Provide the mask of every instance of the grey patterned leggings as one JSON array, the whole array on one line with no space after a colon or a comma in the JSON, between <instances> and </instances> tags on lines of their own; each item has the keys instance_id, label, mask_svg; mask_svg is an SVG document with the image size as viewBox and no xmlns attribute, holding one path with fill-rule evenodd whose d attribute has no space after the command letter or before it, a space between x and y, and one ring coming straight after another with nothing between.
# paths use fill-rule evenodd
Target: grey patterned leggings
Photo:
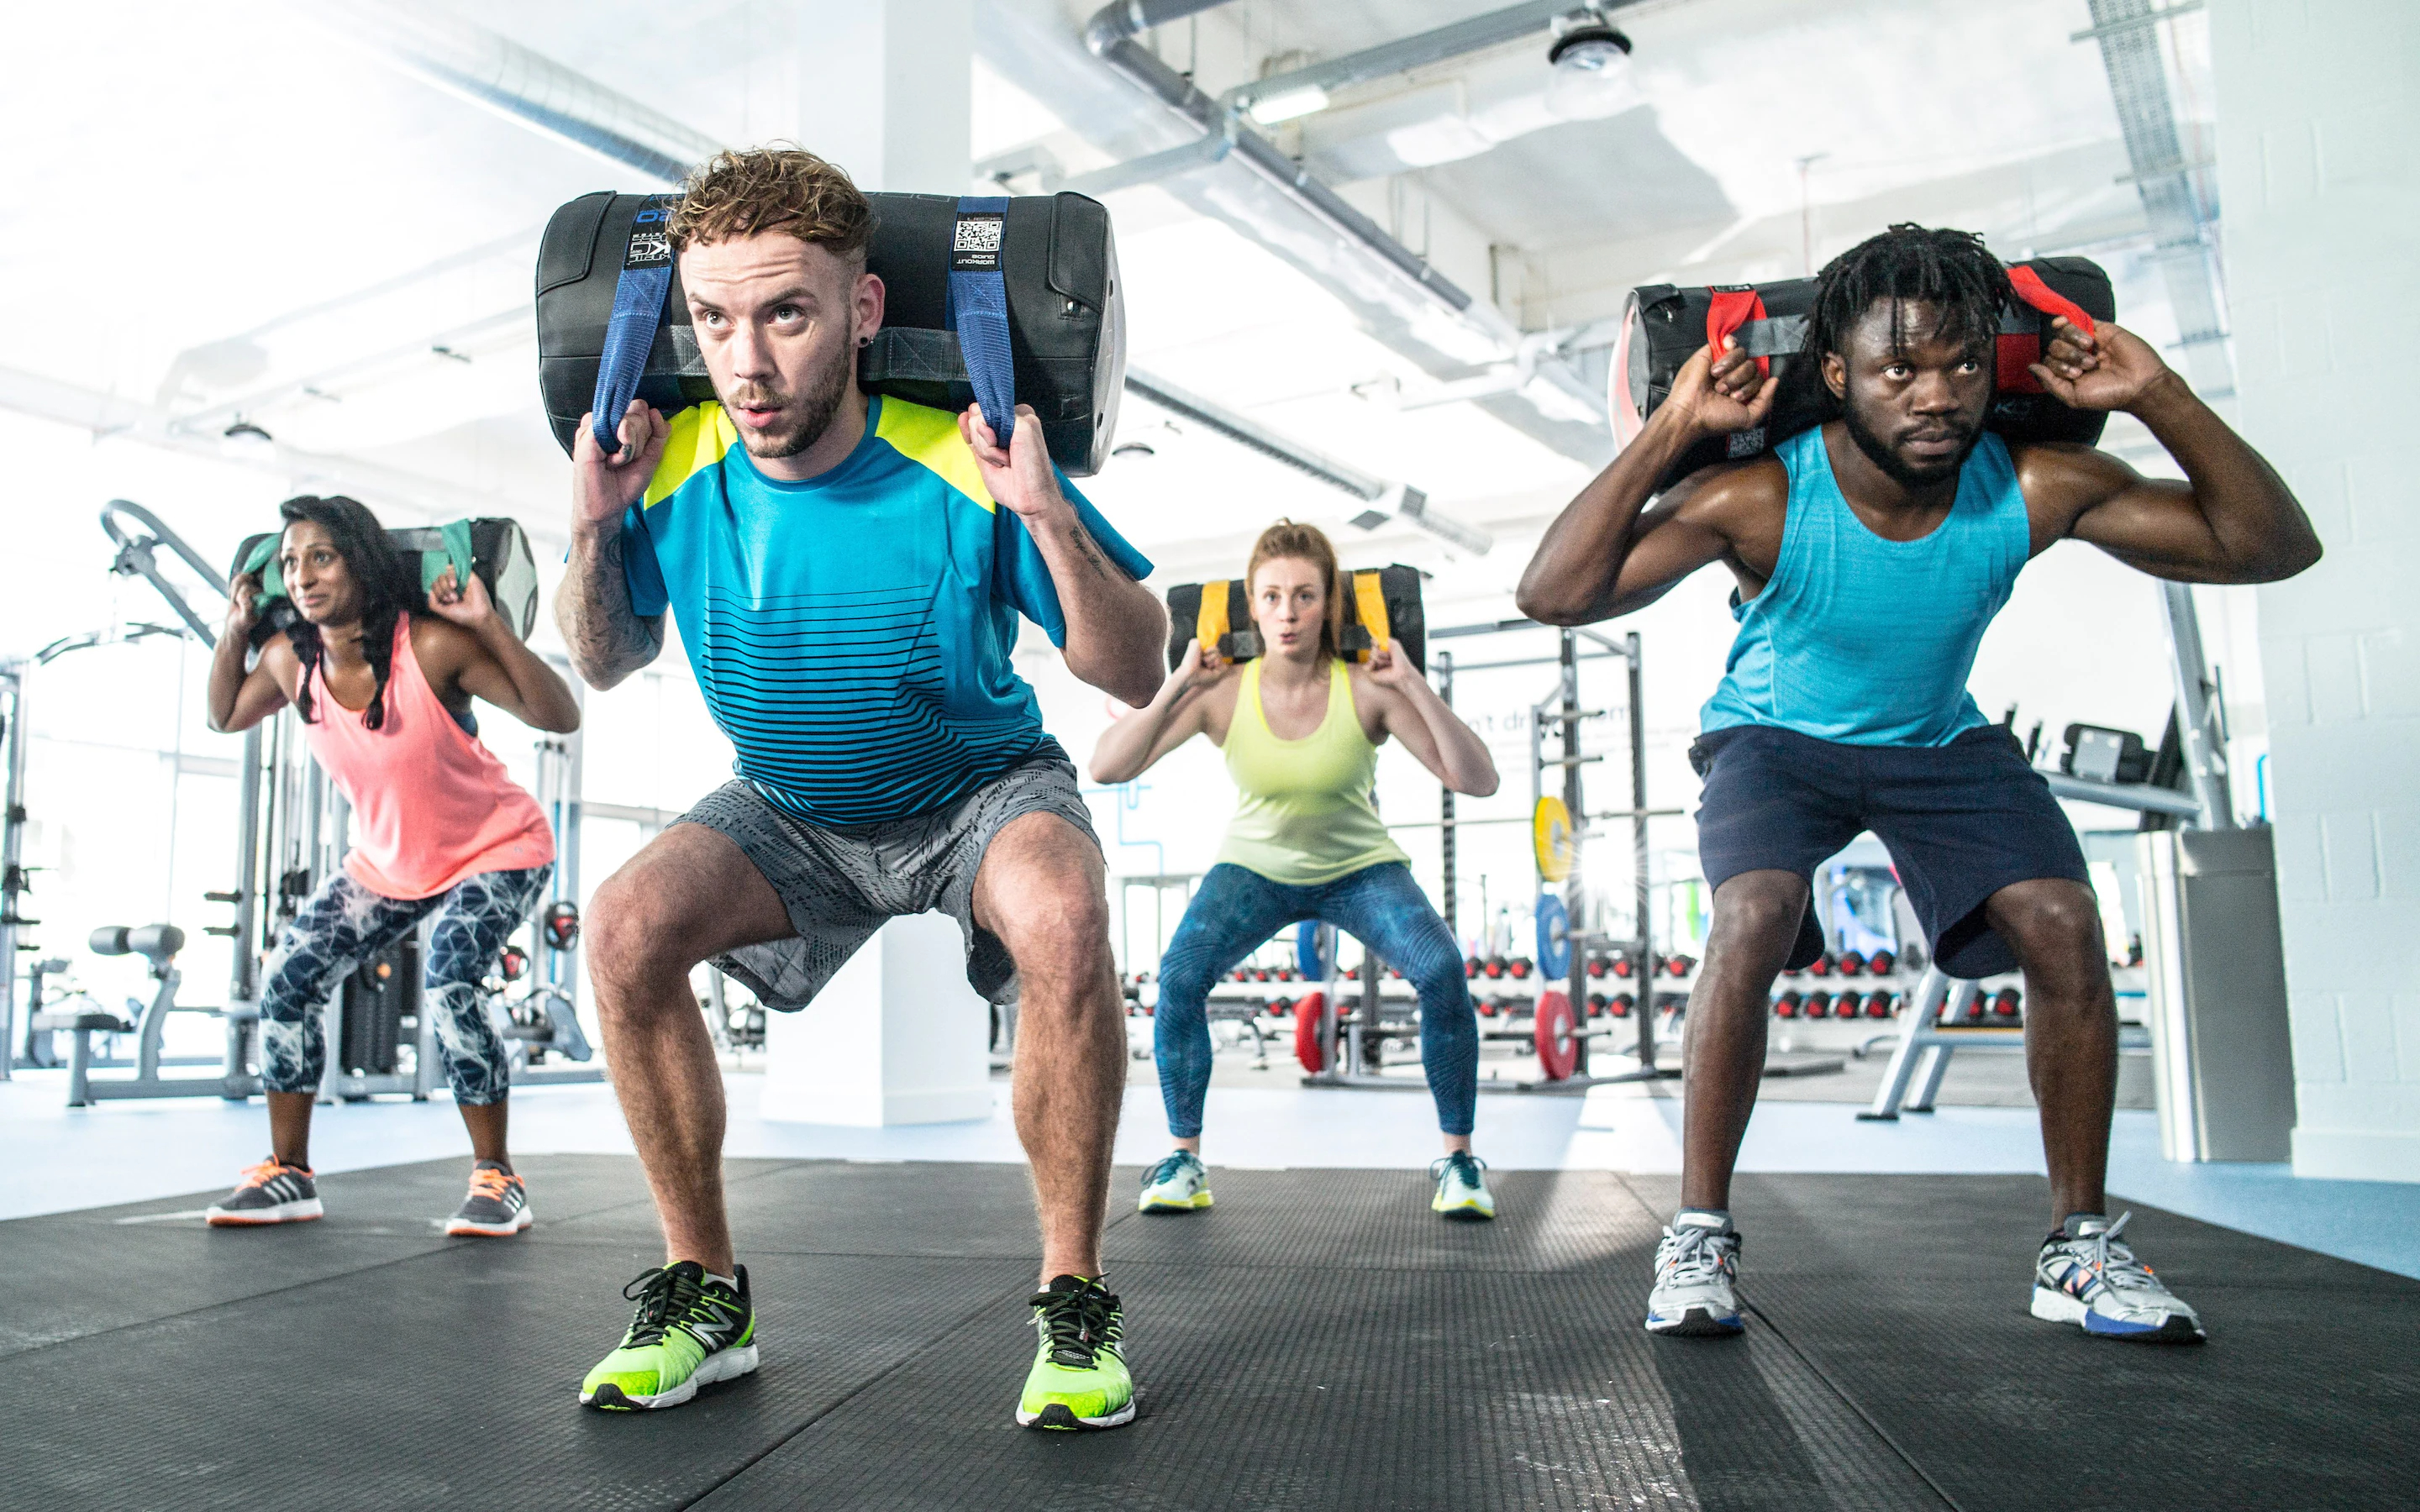
<instances>
[{"instance_id":1,"label":"grey patterned leggings","mask_svg":"<svg viewBox=\"0 0 2420 1512\"><path fill-rule=\"evenodd\" d=\"M325 1061L325 1019L320 1011L330 995L365 960L401 938L423 918L435 913L421 994L422 1012L432 1013L436 1038L458 1103L489 1104L504 1100L510 1087L504 1047L489 1019L479 988L511 932L526 918L543 891L553 868L477 872L443 894L417 900L395 900L370 891L340 870L308 898L284 933L268 967L260 1021L264 1088L275 1092L312 1092L319 1087Z\"/></svg>"}]
</instances>

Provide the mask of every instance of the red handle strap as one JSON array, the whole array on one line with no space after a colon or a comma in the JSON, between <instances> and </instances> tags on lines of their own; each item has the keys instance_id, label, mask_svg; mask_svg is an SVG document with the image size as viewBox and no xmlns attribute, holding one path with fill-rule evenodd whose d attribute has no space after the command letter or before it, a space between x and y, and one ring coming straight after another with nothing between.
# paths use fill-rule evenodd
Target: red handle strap
<instances>
[{"instance_id":1,"label":"red handle strap","mask_svg":"<svg viewBox=\"0 0 2420 1512\"><path fill-rule=\"evenodd\" d=\"M1711 290L1707 324L1707 339L1717 361L1723 353L1725 341L1751 321L1765 319L1767 313L1761 298L1752 288ZM1771 371L1770 358L1757 357L1756 361L1760 373L1769 378Z\"/></svg>"},{"instance_id":2,"label":"red handle strap","mask_svg":"<svg viewBox=\"0 0 2420 1512\"><path fill-rule=\"evenodd\" d=\"M2021 300L2034 310L2049 316L2062 316L2088 335L2095 332L2095 324L2091 316L2078 305L2051 289L2033 269L2020 265L2009 265L2006 270L2010 285Z\"/></svg>"}]
</instances>

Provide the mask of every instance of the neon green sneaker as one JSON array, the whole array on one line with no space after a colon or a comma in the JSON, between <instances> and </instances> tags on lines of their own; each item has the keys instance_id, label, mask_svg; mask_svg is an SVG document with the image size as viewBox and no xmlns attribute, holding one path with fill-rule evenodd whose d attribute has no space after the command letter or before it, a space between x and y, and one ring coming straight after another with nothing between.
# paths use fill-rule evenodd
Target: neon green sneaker
<instances>
[{"instance_id":1,"label":"neon green sneaker","mask_svg":"<svg viewBox=\"0 0 2420 1512\"><path fill-rule=\"evenodd\" d=\"M708 1277L697 1262L686 1261L641 1274L623 1292L638 1305L622 1344L588 1373L580 1393L581 1403L607 1410L628 1411L670 1408L689 1401L702 1385L754 1372L759 1365L746 1268L735 1267L736 1287Z\"/></svg>"},{"instance_id":2,"label":"neon green sneaker","mask_svg":"<svg viewBox=\"0 0 2420 1512\"><path fill-rule=\"evenodd\" d=\"M1132 1420L1136 1411L1134 1388L1123 1353L1123 1320L1118 1298L1107 1292L1097 1280L1062 1274L1030 1299L1040 1337L1036 1358L1026 1381L1016 1418L1019 1426L1060 1430L1117 1427Z\"/></svg>"},{"instance_id":3,"label":"neon green sneaker","mask_svg":"<svg viewBox=\"0 0 2420 1512\"><path fill-rule=\"evenodd\" d=\"M1430 1173L1437 1184L1431 1210L1450 1221L1491 1221L1496 1215L1494 1199L1484 1181L1484 1165L1466 1151L1456 1151L1432 1164Z\"/></svg>"}]
</instances>

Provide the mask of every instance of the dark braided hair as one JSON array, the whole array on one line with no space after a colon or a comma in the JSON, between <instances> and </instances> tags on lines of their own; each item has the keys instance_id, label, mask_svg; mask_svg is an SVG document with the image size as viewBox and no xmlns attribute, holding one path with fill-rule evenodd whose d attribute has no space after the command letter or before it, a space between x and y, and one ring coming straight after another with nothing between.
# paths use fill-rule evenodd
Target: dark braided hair
<instances>
[{"instance_id":1,"label":"dark braided hair","mask_svg":"<svg viewBox=\"0 0 2420 1512\"><path fill-rule=\"evenodd\" d=\"M1893 348L1903 348L1910 335L1903 323L1906 302L1931 304L1938 322L1928 335L1958 342L1962 347L1990 348L2010 293L2006 270L1975 233L1900 223L1828 262L1820 272L1804 350L1819 359L1825 354L1847 355L1848 334L1877 301L1890 301Z\"/></svg>"},{"instance_id":2,"label":"dark braided hair","mask_svg":"<svg viewBox=\"0 0 2420 1512\"><path fill-rule=\"evenodd\" d=\"M369 509L348 496L299 496L280 504L280 516L288 524L308 521L326 529L356 588L363 652L375 675L373 699L363 716L365 728L382 729L385 693L389 682L396 623L414 609L421 598L401 554ZM307 723L314 719L310 680L325 656L319 627L298 614L286 631L303 669L296 701L297 713Z\"/></svg>"}]
</instances>

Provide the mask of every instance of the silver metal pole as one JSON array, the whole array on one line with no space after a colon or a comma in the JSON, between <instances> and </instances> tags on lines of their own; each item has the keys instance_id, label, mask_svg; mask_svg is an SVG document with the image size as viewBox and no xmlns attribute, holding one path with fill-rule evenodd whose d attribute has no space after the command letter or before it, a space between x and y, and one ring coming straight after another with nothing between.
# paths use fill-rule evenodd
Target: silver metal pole
<instances>
[{"instance_id":1,"label":"silver metal pole","mask_svg":"<svg viewBox=\"0 0 2420 1512\"><path fill-rule=\"evenodd\" d=\"M2201 804L2200 827L2215 829L2239 828L2234 813L2225 748L2191 590L2189 584L2164 582L2163 597L2172 646L2182 750L2195 795Z\"/></svg>"},{"instance_id":2,"label":"silver metal pole","mask_svg":"<svg viewBox=\"0 0 2420 1512\"><path fill-rule=\"evenodd\" d=\"M0 687L7 695L5 747L6 758L5 792L0 797L0 1081L9 1080L16 1049L15 1032L16 970L20 929L25 922L19 910L25 888L23 851L27 737L25 712L26 662L15 657L0 663Z\"/></svg>"},{"instance_id":3,"label":"silver metal pole","mask_svg":"<svg viewBox=\"0 0 2420 1512\"><path fill-rule=\"evenodd\" d=\"M1561 754L1564 759L1564 801L1571 817L1573 857L1564 893L1567 950L1566 991L1577 1054L1573 1074L1586 1076L1588 1048L1586 982L1586 894L1583 877L1587 828L1582 773L1580 730L1582 718L1577 672L1578 639L1574 629L1561 630L1559 651L1561 692Z\"/></svg>"},{"instance_id":4,"label":"silver metal pole","mask_svg":"<svg viewBox=\"0 0 2420 1512\"><path fill-rule=\"evenodd\" d=\"M1446 927L1459 949L1456 810L1456 795L1450 786L1440 782L1440 845L1442 876L1441 915ZM1432 656L1436 691L1449 711L1452 708L1453 663L1450 653L1439 651Z\"/></svg>"},{"instance_id":5,"label":"silver metal pole","mask_svg":"<svg viewBox=\"0 0 2420 1512\"><path fill-rule=\"evenodd\" d=\"M1632 825L1635 885L1637 954L1640 983L1637 1058L1642 1069L1651 1071L1655 1065L1654 965L1651 909L1650 853L1648 828L1642 660L1639 635L1634 630L1625 636L1624 648L1628 663L1628 707L1632 788Z\"/></svg>"}]
</instances>

